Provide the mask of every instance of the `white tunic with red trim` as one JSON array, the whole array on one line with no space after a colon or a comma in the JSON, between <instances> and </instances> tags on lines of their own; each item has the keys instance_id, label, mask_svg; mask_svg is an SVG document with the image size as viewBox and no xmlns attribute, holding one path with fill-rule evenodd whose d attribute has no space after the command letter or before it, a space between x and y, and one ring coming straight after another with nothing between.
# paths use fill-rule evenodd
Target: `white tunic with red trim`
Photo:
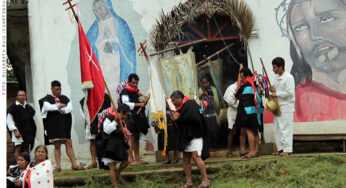
<instances>
[{"instance_id":1,"label":"white tunic with red trim","mask_svg":"<svg viewBox=\"0 0 346 188\"><path fill-rule=\"evenodd\" d=\"M24 174L24 178L23 182L27 181L27 184L23 183L23 188L53 188L54 186L53 168L50 160L46 160L32 167L29 167L32 165L29 165L27 169L23 172Z\"/></svg>"}]
</instances>

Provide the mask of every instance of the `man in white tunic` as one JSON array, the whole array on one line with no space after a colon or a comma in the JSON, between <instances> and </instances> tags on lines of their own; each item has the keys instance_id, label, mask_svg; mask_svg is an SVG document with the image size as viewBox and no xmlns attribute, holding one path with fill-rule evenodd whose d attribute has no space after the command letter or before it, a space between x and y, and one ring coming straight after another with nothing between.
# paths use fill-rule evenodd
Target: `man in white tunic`
<instances>
[{"instance_id":1,"label":"man in white tunic","mask_svg":"<svg viewBox=\"0 0 346 188\"><path fill-rule=\"evenodd\" d=\"M287 156L292 153L293 137L293 114L295 110L295 84L293 76L285 70L285 62L283 58L279 57L272 60L273 71L276 75L274 86L270 87L271 95L277 98L280 108L281 112L281 116L274 116L274 137L278 152L275 154L282 156Z\"/></svg>"}]
</instances>

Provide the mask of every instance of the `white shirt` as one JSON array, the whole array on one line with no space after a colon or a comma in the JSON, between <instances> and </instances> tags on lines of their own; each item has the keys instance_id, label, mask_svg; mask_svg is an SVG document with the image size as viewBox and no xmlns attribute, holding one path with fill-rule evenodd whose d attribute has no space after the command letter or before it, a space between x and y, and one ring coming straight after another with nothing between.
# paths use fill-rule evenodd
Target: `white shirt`
<instances>
[{"instance_id":1,"label":"white shirt","mask_svg":"<svg viewBox=\"0 0 346 188\"><path fill-rule=\"evenodd\" d=\"M135 103L131 102L130 103L129 96L127 95L122 95L122 99L121 97L122 102L130 107L130 110L133 110L135 106Z\"/></svg>"},{"instance_id":2,"label":"white shirt","mask_svg":"<svg viewBox=\"0 0 346 188\"><path fill-rule=\"evenodd\" d=\"M237 82L236 82L234 83L227 88L225 92L224 97L223 97L225 101L226 101L228 105L229 103L229 108L232 108L236 110L238 106L239 102L239 100L236 101L235 95L237 86Z\"/></svg>"},{"instance_id":3,"label":"white shirt","mask_svg":"<svg viewBox=\"0 0 346 188\"><path fill-rule=\"evenodd\" d=\"M7 114L6 123L9 130L10 131L12 132L12 142L16 143L15 144L15 145L23 142L22 137L16 138L13 131L16 130L17 130L17 128L14 121L12 114L9 113ZM23 106L24 109L25 107L27 103L28 102L24 101L24 105L23 105L17 101L15 101L16 106L17 105L19 105Z\"/></svg>"},{"instance_id":4,"label":"white shirt","mask_svg":"<svg viewBox=\"0 0 346 188\"><path fill-rule=\"evenodd\" d=\"M117 127L118 123L114 120L112 122L107 118L106 118L103 123L103 131L108 134L110 134L117 129Z\"/></svg>"},{"instance_id":5,"label":"white shirt","mask_svg":"<svg viewBox=\"0 0 346 188\"><path fill-rule=\"evenodd\" d=\"M227 102L228 106L227 113L228 124L230 129L232 129L235 121L237 112L237 108L239 104L239 100L236 100L235 95L237 87L237 82L235 82L226 89L223 99Z\"/></svg>"},{"instance_id":6,"label":"white shirt","mask_svg":"<svg viewBox=\"0 0 346 188\"><path fill-rule=\"evenodd\" d=\"M274 85L278 102L280 106L280 110L283 112L294 112L295 110L295 85L294 78L291 74L286 71L281 75L281 76L277 74L275 78Z\"/></svg>"},{"instance_id":7,"label":"white shirt","mask_svg":"<svg viewBox=\"0 0 346 188\"><path fill-rule=\"evenodd\" d=\"M12 131L16 130L17 128L15 125L15 124L12 114L8 113L7 116L7 120L6 118L7 125L9 130ZM16 106L17 105L19 105L23 106L24 109L25 107L27 103L28 102L24 101L24 105L23 105L17 101L15 101Z\"/></svg>"},{"instance_id":8,"label":"white shirt","mask_svg":"<svg viewBox=\"0 0 346 188\"><path fill-rule=\"evenodd\" d=\"M67 105L65 106L67 107L60 108L60 105L56 104L50 104L50 103L45 101L43 104L42 111L41 109L41 114L42 118L46 118L47 117L47 113L50 111L56 111L60 109L61 110L63 114L67 114L72 112L73 109L71 101L69 101Z\"/></svg>"}]
</instances>

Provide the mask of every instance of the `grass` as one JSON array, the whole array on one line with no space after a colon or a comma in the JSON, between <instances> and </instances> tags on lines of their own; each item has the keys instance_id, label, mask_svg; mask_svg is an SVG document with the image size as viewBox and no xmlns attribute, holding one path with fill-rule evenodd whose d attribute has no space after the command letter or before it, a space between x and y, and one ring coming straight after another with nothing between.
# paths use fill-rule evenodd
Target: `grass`
<instances>
[{"instance_id":1,"label":"grass","mask_svg":"<svg viewBox=\"0 0 346 188\"><path fill-rule=\"evenodd\" d=\"M245 161L227 162L214 173L207 174L212 183L212 187L216 188L245 187L285 187L290 188L329 187L338 188L345 187L346 177L346 155L320 155L313 157L287 157L289 158L275 157L261 158ZM136 181L126 183L119 187L132 188L167 188L180 187L185 181L185 177L183 173L173 173L168 176L154 174L152 175L136 177ZM95 180L89 178L86 185L82 186L83 188L90 187L99 187L108 188L112 187L109 179ZM127 171L133 171L148 170L155 167L141 166L128 168ZM194 173L193 180L196 187L200 182L200 175ZM109 171L93 170L91 174L104 173ZM86 176L85 171L82 176ZM64 175L59 173L59 176ZM91 177L93 175L87 175Z\"/></svg>"}]
</instances>

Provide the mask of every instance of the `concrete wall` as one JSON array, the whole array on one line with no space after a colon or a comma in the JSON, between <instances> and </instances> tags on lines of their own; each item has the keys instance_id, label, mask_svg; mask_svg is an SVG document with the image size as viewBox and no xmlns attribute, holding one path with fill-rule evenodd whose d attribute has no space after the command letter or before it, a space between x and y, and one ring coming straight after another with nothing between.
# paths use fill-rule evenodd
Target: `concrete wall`
<instances>
[{"instance_id":1,"label":"concrete wall","mask_svg":"<svg viewBox=\"0 0 346 188\"><path fill-rule=\"evenodd\" d=\"M80 86L79 49L77 25L71 23L68 12L64 10L67 6L62 6L62 1L35 0L28 3L29 14L29 25L31 45L31 64L33 101L28 101L38 110L38 100L45 95L50 92L50 82L56 79L62 81L62 92L71 98L74 107L72 135L73 144L78 161L90 158L88 143L84 138L85 134L82 121L79 115L79 106L78 102L83 96ZM255 29L258 33L258 37L249 39L249 45L254 61L255 69L262 72L259 60L262 57L268 70L269 76L273 81L274 75L271 69L271 60L279 55L286 60L286 70L290 71L293 64L290 53L290 41L286 34L286 27L285 16L289 1L263 0L252 1L246 0L255 17ZM124 0L111 0L115 13L125 20L131 30L137 50L139 43L148 39L148 34L162 10L168 12L181 1L175 0L150 0L146 1ZM300 121L295 124L295 133L320 133L339 132L346 133L346 127L344 107L338 107L337 112L339 116L333 119L320 121ZM88 0L79 1L80 19L86 34L96 18L93 9L93 0ZM346 77L329 78L335 73L330 71L327 73L319 68L313 70L313 75L323 74L328 77L328 82L321 82L327 86L331 83L337 87L330 88L339 92L340 105L345 99L345 82L340 82ZM137 56L137 73L140 77L139 87L145 93L149 88L148 75L146 66ZM338 20L345 19L345 8L343 3L334 4L332 0L324 0L323 7L335 6L339 9ZM35 117L38 126L37 143L43 143L43 129L41 117L38 112ZM267 141L273 142L271 118L265 126L265 135ZM336 62L340 70L345 71L345 61L341 63L331 57L330 62ZM52 146L49 147L50 156L53 160ZM341 50L346 50L341 42L338 55ZM298 39L291 37L296 43L301 44ZM333 34L328 33L323 39L327 38ZM68 158L63 151L63 160ZM342 36L338 41L346 41ZM331 98L332 103L322 103L326 105L334 104ZM315 102L324 97L315 95L319 98ZM299 13L305 13L301 9ZM305 49L301 45L299 49ZM305 106L311 106L307 102ZM150 133L148 137L154 137ZM341 28L331 28L336 30ZM312 5L316 4L314 0Z\"/></svg>"}]
</instances>

